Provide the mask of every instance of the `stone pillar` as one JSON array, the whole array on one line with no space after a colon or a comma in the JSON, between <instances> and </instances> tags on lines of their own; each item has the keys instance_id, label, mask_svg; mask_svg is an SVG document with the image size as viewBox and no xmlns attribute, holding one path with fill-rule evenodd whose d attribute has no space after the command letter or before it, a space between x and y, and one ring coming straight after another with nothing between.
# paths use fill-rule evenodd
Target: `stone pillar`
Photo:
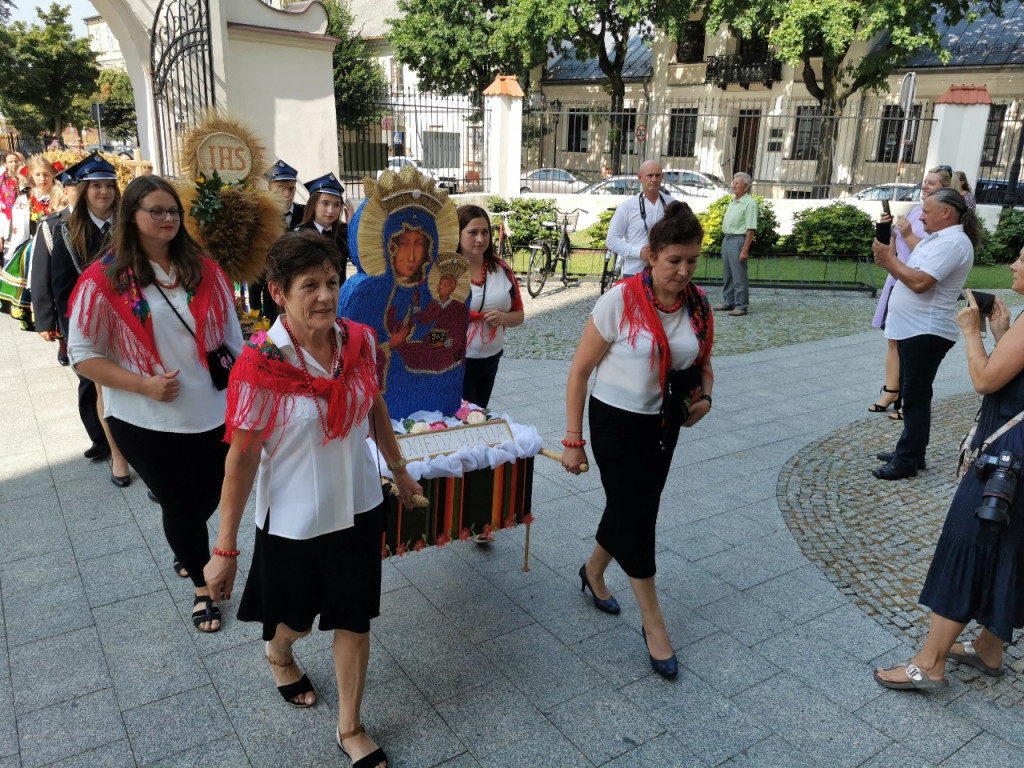
<instances>
[{"instance_id":1,"label":"stone pillar","mask_svg":"<svg viewBox=\"0 0 1024 768\"><path fill-rule=\"evenodd\" d=\"M985 86L965 85L952 85L936 102L934 113L934 122L926 154L925 169L947 164L955 170L963 170L972 186L976 183L980 166L983 143L992 100ZM972 140L964 139L972 136Z\"/></svg>"},{"instance_id":2,"label":"stone pillar","mask_svg":"<svg viewBox=\"0 0 1024 768\"><path fill-rule=\"evenodd\" d=\"M494 82L483 91L486 132L486 175L489 180L487 189L490 194L506 197L518 196L521 171L522 111L524 94L515 76L498 75Z\"/></svg>"}]
</instances>

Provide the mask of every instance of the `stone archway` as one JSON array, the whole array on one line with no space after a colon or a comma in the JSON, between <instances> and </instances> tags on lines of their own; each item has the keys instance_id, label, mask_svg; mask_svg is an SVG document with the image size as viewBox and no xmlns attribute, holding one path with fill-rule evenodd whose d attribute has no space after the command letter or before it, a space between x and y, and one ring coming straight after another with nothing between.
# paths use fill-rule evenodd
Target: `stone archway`
<instances>
[{"instance_id":1,"label":"stone archway","mask_svg":"<svg viewBox=\"0 0 1024 768\"><path fill-rule=\"evenodd\" d=\"M172 174L176 169L173 153L175 138L207 105L226 110L248 123L267 142L268 150L310 176L338 170L337 125L333 94L332 51L338 39L326 35L327 13L318 0L290 4L287 10L278 10L256 0L92 0L94 8L107 22L120 45L135 94L142 155L154 159L157 173ZM208 59L202 76L209 79L201 88L185 87L180 70L160 67L186 61L194 72L194 55L205 55ZM178 25L202 23L200 10L205 12L207 32L203 42L182 41ZM171 50L176 39L179 50Z\"/></svg>"}]
</instances>

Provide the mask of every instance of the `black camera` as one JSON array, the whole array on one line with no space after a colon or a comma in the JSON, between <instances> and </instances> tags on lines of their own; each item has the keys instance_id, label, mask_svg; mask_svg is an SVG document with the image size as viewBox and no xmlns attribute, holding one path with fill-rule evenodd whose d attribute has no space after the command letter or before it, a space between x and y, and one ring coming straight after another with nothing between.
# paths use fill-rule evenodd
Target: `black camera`
<instances>
[{"instance_id":1,"label":"black camera","mask_svg":"<svg viewBox=\"0 0 1024 768\"><path fill-rule=\"evenodd\" d=\"M985 481L981 504L975 511L975 516L984 523L1009 524L1008 509L1013 500L1019 478L1024 465L1022 458L1008 451L1003 451L996 455L982 455L973 463L976 476Z\"/></svg>"}]
</instances>

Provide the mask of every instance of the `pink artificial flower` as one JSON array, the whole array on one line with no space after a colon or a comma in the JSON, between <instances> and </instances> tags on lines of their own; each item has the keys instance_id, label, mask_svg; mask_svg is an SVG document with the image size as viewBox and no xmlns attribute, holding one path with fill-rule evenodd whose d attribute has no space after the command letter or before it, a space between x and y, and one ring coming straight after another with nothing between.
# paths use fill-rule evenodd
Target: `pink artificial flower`
<instances>
[{"instance_id":1,"label":"pink artificial flower","mask_svg":"<svg viewBox=\"0 0 1024 768\"><path fill-rule=\"evenodd\" d=\"M430 430L435 431L447 429L447 424L442 421L437 421L439 422L434 422L430 424Z\"/></svg>"},{"instance_id":2,"label":"pink artificial flower","mask_svg":"<svg viewBox=\"0 0 1024 768\"><path fill-rule=\"evenodd\" d=\"M468 405L463 402L463 405L455 412L455 417L461 421L464 421L468 415L470 411Z\"/></svg>"}]
</instances>

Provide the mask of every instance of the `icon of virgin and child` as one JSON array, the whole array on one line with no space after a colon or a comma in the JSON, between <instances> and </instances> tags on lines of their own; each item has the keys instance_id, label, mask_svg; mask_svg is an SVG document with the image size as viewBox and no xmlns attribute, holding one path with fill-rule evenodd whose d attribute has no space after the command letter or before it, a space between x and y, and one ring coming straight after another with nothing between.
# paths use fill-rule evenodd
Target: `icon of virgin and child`
<instances>
[{"instance_id":1,"label":"icon of virgin and child","mask_svg":"<svg viewBox=\"0 0 1024 768\"><path fill-rule=\"evenodd\" d=\"M407 166L401 173L385 172L380 180L364 179L366 198L349 224L349 248L358 273L344 282L339 299L338 314L371 326L377 333L377 362L382 391L391 414L397 419L418 410L436 410L452 415L461 405L463 366L469 317L466 301L470 293L468 262L455 252L458 242L458 221L456 211L446 192L435 188L434 182Z\"/></svg>"}]
</instances>

